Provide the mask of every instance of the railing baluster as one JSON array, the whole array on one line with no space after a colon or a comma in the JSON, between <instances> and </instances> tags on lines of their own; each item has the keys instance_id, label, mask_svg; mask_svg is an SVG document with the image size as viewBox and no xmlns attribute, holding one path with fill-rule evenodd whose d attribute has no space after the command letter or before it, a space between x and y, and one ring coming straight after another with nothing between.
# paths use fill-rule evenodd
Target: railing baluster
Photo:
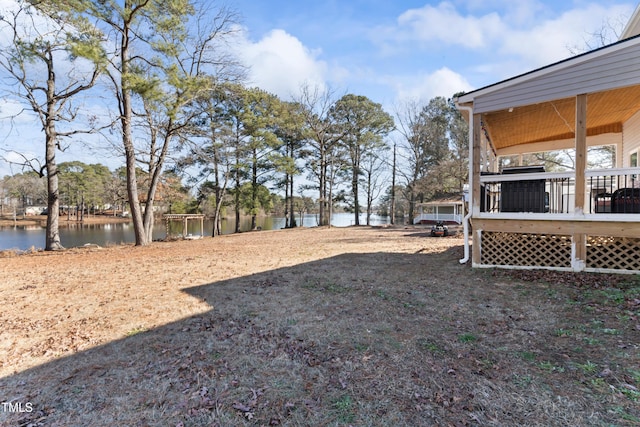
<instances>
[{"instance_id":1,"label":"railing baluster","mask_svg":"<svg viewBox=\"0 0 640 427\"><path fill-rule=\"evenodd\" d=\"M503 192L508 188L503 183L518 181L538 181L542 179L546 181L544 187L544 208L542 212L556 214L571 214L574 210L573 202L575 195L575 180L570 171L558 173L534 173L505 175L495 174L489 174L481 176L482 213L495 213L508 212L503 210L504 202ZM621 168L609 170L588 170L585 174L588 201L585 202L585 214L622 213L640 213L635 211L640 210L640 199L640 188L637 188L637 168ZM536 189L535 185L524 182L521 186L509 184L509 188L517 190L511 190L508 209L516 209L521 206L525 209L531 209L531 197L535 197L526 189L531 188Z\"/></svg>"}]
</instances>

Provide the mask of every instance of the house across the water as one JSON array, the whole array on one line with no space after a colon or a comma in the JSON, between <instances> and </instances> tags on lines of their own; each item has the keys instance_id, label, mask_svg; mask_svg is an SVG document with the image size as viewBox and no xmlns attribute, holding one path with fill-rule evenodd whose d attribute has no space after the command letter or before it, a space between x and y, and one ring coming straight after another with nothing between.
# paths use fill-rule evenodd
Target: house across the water
<instances>
[{"instance_id":1,"label":"house across the water","mask_svg":"<svg viewBox=\"0 0 640 427\"><path fill-rule=\"evenodd\" d=\"M537 268L576 271L640 273L640 170L638 159L640 148L640 8L634 14L618 42L459 96L455 103L470 124L470 212L465 221L465 262L470 258L474 267ZM561 169L549 167L542 153L562 154L568 167Z\"/></svg>"}]
</instances>

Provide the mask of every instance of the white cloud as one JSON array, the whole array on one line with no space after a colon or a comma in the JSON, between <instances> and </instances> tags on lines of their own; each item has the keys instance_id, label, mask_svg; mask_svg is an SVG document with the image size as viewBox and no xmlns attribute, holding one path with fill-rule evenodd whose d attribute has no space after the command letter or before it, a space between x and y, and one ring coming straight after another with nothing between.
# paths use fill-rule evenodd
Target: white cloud
<instances>
[{"instance_id":1,"label":"white cloud","mask_svg":"<svg viewBox=\"0 0 640 427\"><path fill-rule=\"evenodd\" d=\"M20 4L14 0L0 0L0 14L9 22L15 21L15 25L16 31L20 37L29 39L38 36L42 37L46 39L51 37L51 33L55 32L58 27L57 24L46 18L34 8ZM3 22L0 28L0 45L6 48L6 46L12 46L12 30L6 22Z\"/></svg>"},{"instance_id":2,"label":"white cloud","mask_svg":"<svg viewBox=\"0 0 640 427\"><path fill-rule=\"evenodd\" d=\"M560 60L568 58L573 50L585 50L592 34L598 31L606 24L603 20L607 16L615 19L624 15L630 16L631 10L626 6L605 7L598 4L592 4L585 8L571 10L566 12L554 19L543 21L524 31L512 28L501 40L499 50L501 54L517 56L536 67L541 66ZM594 48L600 46L590 46ZM612 42L616 40L608 40Z\"/></svg>"},{"instance_id":3,"label":"white cloud","mask_svg":"<svg viewBox=\"0 0 640 427\"><path fill-rule=\"evenodd\" d=\"M592 35L608 25L616 26L630 17L633 10L632 4L602 5L594 2L581 5L558 15L550 5L536 0L524 0L516 2L508 0L465 1L443 1L437 4L407 10L398 16L395 25L377 28L372 34L372 39L377 42L381 54L388 58L399 58L419 55L424 58L423 66L433 65L443 67L437 63L441 57L451 74L452 82L449 87L461 84L460 74L482 86L567 58L575 53L599 46L601 42ZM443 72L441 67L438 71L429 70L416 91L429 93L430 81ZM403 84L401 97L406 93L407 84ZM619 33L623 28L615 28Z\"/></svg>"},{"instance_id":4,"label":"white cloud","mask_svg":"<svg viewBox=\"0 0 640 427\"><path fill-rule=\"evenodd\" d=\"M0 126L11 126L17 123L33 123L35 120L32 110L16 99L6 96L0 100Z\"/></svg>"},{"instance_id":5,"label":"white cloud","mask_svg":"<svg viewBox=\"0 0 640 427\"><path fill-rule=\"evenodd\" d=\"M450 2L443 2L436 6L426 5L421 8L408 10L399 16L397 20L400 40L412 40L423 42L440 42L450 45L459 45L469 48L477 48L487 45L500 34L504 26L499 15L495 13L491 13L481 16L462 16Z\"/></svg>"},{"instance_id":6,"label":"white cloud","mask_svg":"<svg viewBox=\"0 0 640 427\"><path fill-rule=\"evenodd\" d=\"M307 48L295 37L280 29L274 29L257 42L253 43L244 37L240 41L241 45L240 54L242 60L250 67L249 78L249 85L254 85L275 94L284 99L289 99L299 93L301 87L305 84L312 86L324 87L328 68L326 63L319 59L320 51Z\"/></svg>"},{"instance_id":7,"label":"white cloud","mask_svg":"<svg viewBox=\"0 0 640 427\"><path fill-rule=\"evenodd\" d=\"M463 76L445 67L428 74L424 74L419 77L411 79L404 79L396 83L396 88L398 101L415 100L426 102L435 97L440 96L447 98L452 97L456 92L472 90L472 87Z\"/></svg>"}]
</instances>

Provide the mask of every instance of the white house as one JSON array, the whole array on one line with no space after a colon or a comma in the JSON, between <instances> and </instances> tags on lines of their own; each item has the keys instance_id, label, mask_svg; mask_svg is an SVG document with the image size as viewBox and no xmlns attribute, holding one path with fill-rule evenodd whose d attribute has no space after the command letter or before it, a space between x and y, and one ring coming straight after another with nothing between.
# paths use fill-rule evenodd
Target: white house
<instances>
[{"instance_id":1,"label":"white house","mask_svg":"<svg viewBox=\"0 0 640 427\"><path fill-rule=\"evenodd\" d=\"M640 147L640 6L631 18L619 42L532 71L459 96L455 103L470 124L470 212L465 218L465 257L461 262L471 259L473 267L540 268L575 271L620 272L640 273L640 168L637 161ZM554 151L571 148L574 167L562 172L549 172L539 165L520 165L516 168L500 168L500 158L514 158L529 153ZM615 154L610 166L590 169L589 148L598 146L613 147Z\"/></svg>"}]
</instances>

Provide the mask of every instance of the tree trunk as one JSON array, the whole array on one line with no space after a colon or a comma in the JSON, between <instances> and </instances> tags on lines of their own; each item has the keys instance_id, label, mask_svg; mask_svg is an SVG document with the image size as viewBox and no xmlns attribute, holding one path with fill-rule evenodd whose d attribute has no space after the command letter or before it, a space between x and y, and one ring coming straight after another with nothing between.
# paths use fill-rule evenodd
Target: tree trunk
<instances>
[{"instance_id":1,"label":"tree trunk","mask_svg":"<svg viewBox=\"0 0 640 427\"><path fill-rule=\"evenodd\" d=\"M409 224L413 224L414 212L414 207L416 199L415 191L412 184L409 188L409 195L410 195L409 199L408 214L408 218Z\"/></svg>"},{"instance_id":2,"label":"tree trunk","mask_svg":"<svg viewBox=\"0 0 640 427\"><path fill-rule=\"evenodd\" d=\"M329 161L331 154L328 148L328 142L324 141L322 147L320 158L320 163L321 173L320 180L321 194L319 206L319 226L326 226L330 225L331 215L329 212L331 203L332 203L330 192L333 184L332 180L329 176Z\"/></svg>"},{"instance_id":3,"label":"tree trunk","mask_svg":"<svg viewBox=\"0 0 640 427\"><path fill-rule=\"evenodd\" d=\"M218 199L219 201L216 202L216 207L214 217L214 236L215 238L216 229L219 236L221 233L221 220L220 216L221 208L222 203L221 202L225 194L226 190L226 179L225 181L225 187L220 191L220 195Z\"/></svg>"},{"instance_id":4,"label":"tree trunk","mask_svg":"<svg viewBox=\"0 0 640 427\"><path fill-rule=\"evenodd\" d=\"M359 187L358 183L359 169L356 163L353 167L352 178L352 191L354 199L354 216L355 214L354 223L358 227L360 224L359 219L360 209L358 193L359 193Z\"/></svg>"},{"instance_id":5,"label":"tree trunk","mask_svg":"<svg viewBox=\"0 0 640 427\"><path fill-rule=\"evenodd\" d=\"M60 250L64 249L60 241L59 228L59 201L58 172L57 165L55 161L55 153L56 147L55 140L55 136L50 134L51 129L48 128L46 138L46 159L47 181L47 189L48 193L47 204L48 213L47 217L45 250L50 251Z\"/></svg>"},{"instance_id":6,"label":"tree trunk","mask_svg":"<svg viewBox=\"0 0 640 427\"><path fill-rule=\"evenodd\" d=\"M396 187L396 145L394 142L393 150L393 154L392 177L391 199L390 216L390 224L393 225L395 224L395 208L396 202L395 198L396 190L395 185Z\"/></svg>"},{"instance_id":7,"label":"tree trunk","mask_svg":"<svg viewBox=\"0 0 640 427\"><path fill-rule=\"evenodd\" d=\"M320 227L325 225L325 218L326 214L325 210L326 188L326 172L327 170L324 151L321 146L320 155L320 162L319 169L320 167L319 182L319 223Z\"/></svg>"},{"instance_id":8,"label":"tree trunk","mask_svg":"<svg viewBox=\"0 0 640 427\"><path fill-rule=\"evenodd\" d=\"M258 190L257 173L258 175L257 167L258 169L257 160L257 153L254 148L252 155L252 183L251 220L251 230L256 230L257 226L257 222L258 196Z\"/></svg>"},{"instance_id":9,"label":"tree trunk","mask_svg":"<svg viewBox=\"0 0 640 427\"><path fill-rule=\"evenodd\" d=\"M369 226L371 225L372 205L373 202L372 175L370 171L367 176L367 193L366 199L367 197L366 204L367 202L366 209L366 225Z\"/></svg>"},{"instance_id":10,"label":"tree trunk","mask_svg":"<svg viewBox=\"0 0 640 427\"><path fill-rule=\"evenodd\" d=\"M135 243L136 246L143 246L148 244L144 228L144 225L137 186L136 171L136 164L135 155L129 133L128 137L129 141L125 145L126 173L128 202L134 229ZM127 138L126 131L123 131L123 138Z\"/></svg>"},{"instance_id":11,"label":"tree trunk","mask_svg":"<svg viewBox=\"0 0 640 427\"><path fill-rule=\"evenodd\" d=\"M215 138L212 137L213 159L214 181L214 189L215 207L213 219L212 234L212 238L220 234L220 225L219 220L221 197L220 178L219 173L220 161L219 157L218 148L216 144ZM215 127L213 124L211 127L211 134L215 136Z\"/></svg>"},{"instance_id":12,"label":"tree trunk","mask_svg":"<svg viewBox=\"0 0 640 427\"><path fill-rule=\"evenodd\" d=\"M240 233L240 183L239 162L237 158L236 159L235 182L234 206L235 210L235 233Z\"/></svg>"},{"instance_id":13,"label":"tree trunk","mask_svg":"<svg viewBox=\"0 0 640 427\"><path fill-rule=\"evenodd\" d=\"M290 221L290 228L295 228L297 225L295 217L294 208L295 210L294 201L294 176L295 166L289 176L289 183L290 191L289 189L290 196L289 207L289 211L291 216ZM292 142L290 150L289 155L294 160L296 155L294 146ZM303 226L305 224L301 218L300 226Z\"/></svg>"},{"instance_id":14,"label":"tree trunk","mask_svg":"<svg viewBox=\"0 0 640 427\"><path fill-rule=\"evenodd\" d=\"M154 202L153 198L148 198L146 205L145 203L144 218L143 223L145 235L148 242L153 242L153 229L155 221L154 214Z\"/></svg>"},{"instance_id":15,"label":"tree trunk","mask_svg":"<svg viewBox=\"0 0 640 427\"><path fill-rule=\"evenodd\" d=\"M215 200L215 208L213 217L212 234L212 238L220 234L219 222L220 204L220 190L218 186L220 182L216 176L215 183L215 192L214 196Z\"/></svg>"},{"instance_id":16,"label":"tree trunk","mask_svg":"<svg viewBox=\"0 0 640 427\"><path fill-rule=\"evenodd\" d=\"M134 229L135 241L135 246L143 246L149 243L144 229L144 225L138 192L136 174L136 164L135 151L132 137L131 122L133 114L132 107L131 93L125 80L128 76L129 72L129 63L130 59L129 44L130 29L128 23L125 23L122 33L120 60L121 60L121 84L120 82L122 114L121 119L123 143L125 154L127 189L128 200ZM130 10L130 6L129 2L125 2L125 9Z\"/></svg>"},{"instance_id":17,"label":"tree trunk","mask_svg":"<svg viewBox=\"0 0 640 427\"><path fill-rule=\"evenodd\" d=\"M47 205L48 211L47 220L45 250L52 251L64 249L60 241L59 230L59 202L58 173L55 155L57 136L54 118L56 114L55 99L55 75L53 67L53 58L50 52L46 59L48 73L47 80L47 117L45 123L45 153L47 176ZM16 217L14 210L14 222Z\"/></svg>"},{"instance_id":18,"label":"tree trunk","mask_svg":"<svg viewBox=\"0 0 640 427\"><path fill-rule=\"evenodd\" d=\"M294 204L294 178L292 173L289 178L290 180L290 199L289 203L290 205L289 210L291 218L290 219L290 228L294 228L297 226L295 217ZM304 226L303 221L301 217L301 226Z\"/></svg>"}]
</instances>

